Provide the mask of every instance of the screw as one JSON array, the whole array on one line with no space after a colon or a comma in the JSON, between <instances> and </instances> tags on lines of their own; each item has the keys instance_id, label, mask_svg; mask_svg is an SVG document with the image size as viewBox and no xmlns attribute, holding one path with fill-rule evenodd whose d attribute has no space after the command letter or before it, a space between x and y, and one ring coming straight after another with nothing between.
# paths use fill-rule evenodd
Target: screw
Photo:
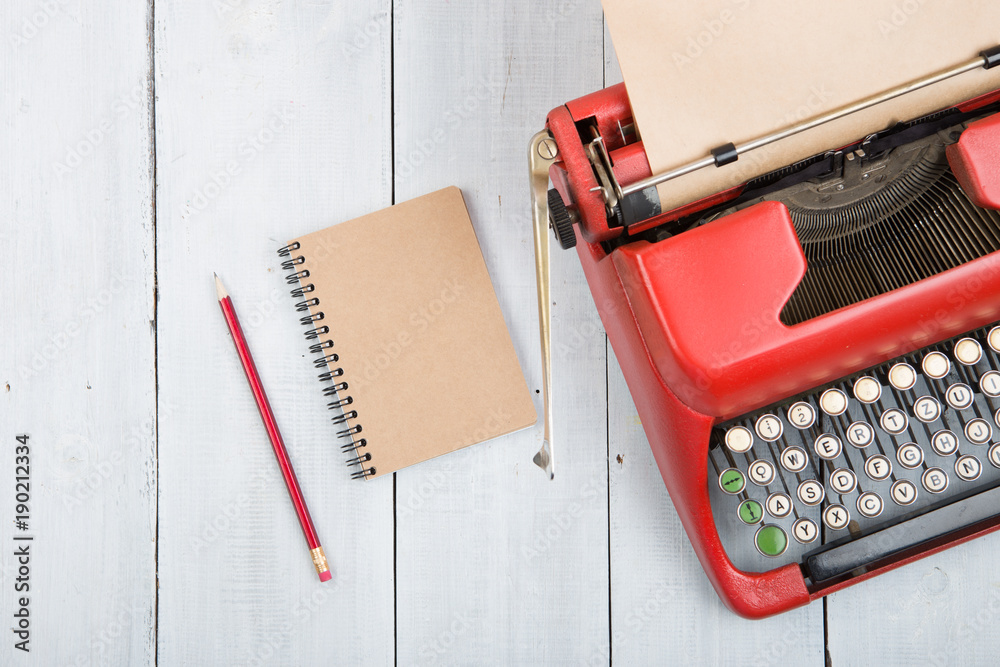
<instances>
[{"instance_id":1,"label":"screw","mask_svg":"<svg viewBox=\"0 0 1000 667\"><path fill-rule=\"evenodd\" d=\"M550 138L546 138L539 142L537 149L539 156L545 159L554 159L558 154L558 148L554 140Z\"/></svg>"}]
</instances>

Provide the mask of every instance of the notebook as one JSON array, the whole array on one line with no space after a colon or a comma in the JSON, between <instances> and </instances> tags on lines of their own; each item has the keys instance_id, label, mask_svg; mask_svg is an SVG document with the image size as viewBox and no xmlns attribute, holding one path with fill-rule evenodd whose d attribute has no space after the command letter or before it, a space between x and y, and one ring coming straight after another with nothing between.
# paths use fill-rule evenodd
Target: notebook
<instances>
[{"instance_id":1,"label":"notebook","mask_svg":"<svg viewBox=\"0 0 1000 667\"><path fill-rule=\"evenodd\" d=\"M294 240L280 250L284 269L296 271L288 276L315 363L332 411L335 435L349 458L353 478L370 479L535 424L536 414L460 190L450 187Z\"/></svg>"}]
</instances>

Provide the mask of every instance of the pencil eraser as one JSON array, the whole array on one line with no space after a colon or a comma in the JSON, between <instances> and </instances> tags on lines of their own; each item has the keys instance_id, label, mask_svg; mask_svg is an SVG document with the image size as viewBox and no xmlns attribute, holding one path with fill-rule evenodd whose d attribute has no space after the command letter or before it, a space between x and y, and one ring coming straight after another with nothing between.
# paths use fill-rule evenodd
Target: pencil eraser
<instances>
[{"instance_id":1,"label":"pencil eraser","mask_svg":"<svg viewBox=\"0 0 1000 667\"><path fill-rule=\"evenodd\" d=\"M320 582L324 582L328 581L332 579L331 571L327 570L319 573Z\"/></svg>"}]
</instances>

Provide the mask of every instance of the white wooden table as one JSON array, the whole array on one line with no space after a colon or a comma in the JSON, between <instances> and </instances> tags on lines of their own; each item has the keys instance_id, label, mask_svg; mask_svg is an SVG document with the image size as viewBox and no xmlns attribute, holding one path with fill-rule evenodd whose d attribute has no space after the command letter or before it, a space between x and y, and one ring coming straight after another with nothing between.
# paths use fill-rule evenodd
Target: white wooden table
<instances>
[{"instance_id":1,"label":"white wooden table","mask_svg":"<svg viewBox=\"0 0 1000 667\"><path fill-rule=\"evenodd\" d=\"M526 144L551 108L619 79L598 0L496 1L160 0L154 3L66 0L11 0L0 7L0 193L3 269L0 275L0 614L5 629L16 624L14 535L30 535L30 654L15 649L13 632L0 633L0 665L45 665L626 664L994 664L1000 576L994 566L998 536L968 544L774 619L749 623L726 611L705 579L672 509L573 252L553 253L557 477L552 483L530 462L542 435L535 428L368 483L348 481L274 251L288 239L451 184L462 187L530 387L541 387L527 183ZM319 585L215 299L212 271L224 277L236 301L336 576L333 584ZM15 435L30 434L31 503L29 531L15 528Z\"/></svg>"}]
</instances>

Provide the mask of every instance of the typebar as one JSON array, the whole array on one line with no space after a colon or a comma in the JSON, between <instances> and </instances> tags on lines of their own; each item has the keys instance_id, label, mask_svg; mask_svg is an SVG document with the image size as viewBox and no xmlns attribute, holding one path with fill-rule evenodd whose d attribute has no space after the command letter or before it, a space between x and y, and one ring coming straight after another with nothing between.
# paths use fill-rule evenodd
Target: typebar
<instances>
[{"instance_id":1,"label":"typebar","mask_svg":"<svg viewBox=\"0 0 1000 667\"><path fill-rule=\"evenodd\" d=\"M833 544L805 557L805 573L816 584L847 574L860 567L871 566L903 551L916 547L1000 515L1000 483L987 490L962 498L953 499L938 506L924 509L917 516L839 545Z\"/></svg>"}]
</instances>

